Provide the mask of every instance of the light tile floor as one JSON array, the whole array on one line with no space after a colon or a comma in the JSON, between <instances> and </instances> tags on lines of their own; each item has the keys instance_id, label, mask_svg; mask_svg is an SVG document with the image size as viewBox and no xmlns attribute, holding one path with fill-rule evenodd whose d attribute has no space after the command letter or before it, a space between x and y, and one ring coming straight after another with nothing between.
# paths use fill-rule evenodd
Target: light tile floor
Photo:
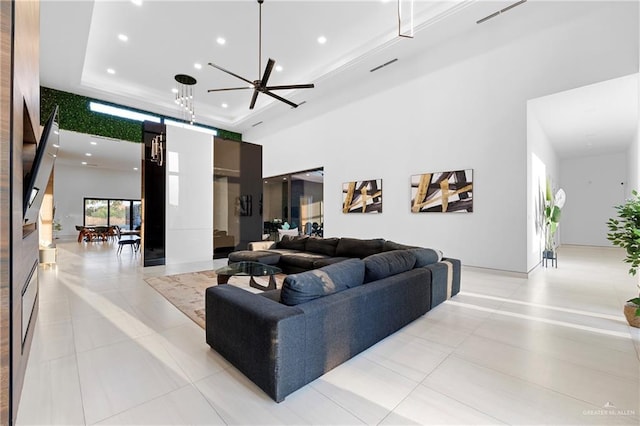
<instances>
[{"instance_id":1,"label":"light tile floor","mask_svg":"<svg viewBox=\"0 0 640 426\"><path fill-rule=\"evenodd\" d=\"M139 256L126 250L117 257L115 244L60 242L58 264L40 270L40 310L17 421L18 425L43 424L499 424L607 425L640 423L640 332L627 326L620 309L624 301L637 293L634 279L629 277L619 249L561 247L558 268L537 268L528 278L515 274L464 267L461 294L277 404L205 344L205 332L145 283L143 278L218 268L225 260L142 269Z\"/></svg>"}]
</instances>

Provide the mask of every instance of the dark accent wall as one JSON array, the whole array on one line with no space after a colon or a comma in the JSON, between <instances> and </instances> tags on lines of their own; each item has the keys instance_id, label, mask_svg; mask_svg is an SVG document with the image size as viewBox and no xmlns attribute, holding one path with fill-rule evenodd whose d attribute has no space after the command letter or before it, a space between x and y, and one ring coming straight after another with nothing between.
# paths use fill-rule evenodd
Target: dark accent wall
<instances>
[{"instance_id":1,"label":"dark accent wall","mask_svg":"<svg viewBox=\"0 0 640 426\"><path fill-rule=\"evenodd\" d=\"M260 241L263 231L263 221L260 206L262 194L262 146L254 144L242 142L240 152L240 189L241 195L250 195L252 199L252 214L249 216L240 216L240 241L238 245L239 249L246 249L248 243L254 241Z\"/></svg>"},{"instance_id":2,"label":"dark accent wall","mask_svg":"<svg viewBox=\"0 0 640 426\"><path fill-rule=\"evenodd\" d=\"M162 167L156 162L151 162L151 143L153 138L161 134L166 134L166 129L164 125L150 122L143 122L144 154L142 161L142 206L143 214L141 234L142 239L143 261L143 266L165 265L165 235L166 229L165 225L166 211L165 195L166 187L166 157ZM166 155L166 143L163 143L164 155Z\"/></svg>"}]
</instances>

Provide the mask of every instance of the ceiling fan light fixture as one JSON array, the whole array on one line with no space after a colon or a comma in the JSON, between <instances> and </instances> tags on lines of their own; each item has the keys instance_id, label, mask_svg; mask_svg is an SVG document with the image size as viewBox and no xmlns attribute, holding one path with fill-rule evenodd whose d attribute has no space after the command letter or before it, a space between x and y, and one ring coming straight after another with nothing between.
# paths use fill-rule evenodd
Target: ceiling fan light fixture
<instances>
[{"instance_id":1,"label":"ceiling fan light fixture","mask_svg":"<svg viewBox=\"0 0 640 426\"><path fill-rule=\"evenodd\" d=\"M254 109L257 99L259 93L262 93L273 98L289 105L295 109L298 105L291 101L273 93L273 91L280 90L287 90L311 88L315 85L311 83L307 84L268 86L268 81L275 64L275 60L269 58L263 73L260 75L260 67L262 60L262 4L265 0L257 0L259 7L259 40L258 63L258 79L252 81L225 69L213 63L209 63L210 66L224 72L249 84L249 87L238 87L218 89L209 89L208 92L230 91L234 90L253 89L253 94L250 103L249 109Z\"/></svg>"}]
</instances>

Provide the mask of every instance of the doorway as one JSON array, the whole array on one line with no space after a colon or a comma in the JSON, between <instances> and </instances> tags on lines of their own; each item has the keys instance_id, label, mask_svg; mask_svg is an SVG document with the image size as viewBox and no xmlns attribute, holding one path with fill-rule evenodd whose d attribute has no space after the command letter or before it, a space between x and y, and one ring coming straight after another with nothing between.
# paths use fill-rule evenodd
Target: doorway
<instances>
[{"instance_id":1,"label":"doorway","mask_svg":"<svg viewBox=\"0 0 640 426\"><path fill-rule=\"evenodd\" d=\"M307 235L322 236L324 224L324 211L323 188L324 173L323 168L314 169L296 172L265 178L263 184L263 218L264 224L263 239L277 240L277 230L281 228L287 228L291 230L297 229L300 235Z\"/></svg>"}]
</instances>

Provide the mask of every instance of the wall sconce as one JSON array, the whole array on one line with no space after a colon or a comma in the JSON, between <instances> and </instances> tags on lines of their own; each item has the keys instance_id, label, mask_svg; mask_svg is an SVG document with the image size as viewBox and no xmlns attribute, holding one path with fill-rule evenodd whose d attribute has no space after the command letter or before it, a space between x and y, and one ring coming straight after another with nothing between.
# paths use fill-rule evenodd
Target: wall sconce
<instances>
[{"instance_id":1,"label":"wall sconce","mask_svg":"<svg viewBox=\"0 0 640 426\"><path fill-rule=\"evenodd\" d=\"M150 161L156 163L161 167L163 164L164 155L163 152L163 142L165 142L163 133L159 134L152 139L151 146L151 156Z\"/></svg>"}]
</instances>

